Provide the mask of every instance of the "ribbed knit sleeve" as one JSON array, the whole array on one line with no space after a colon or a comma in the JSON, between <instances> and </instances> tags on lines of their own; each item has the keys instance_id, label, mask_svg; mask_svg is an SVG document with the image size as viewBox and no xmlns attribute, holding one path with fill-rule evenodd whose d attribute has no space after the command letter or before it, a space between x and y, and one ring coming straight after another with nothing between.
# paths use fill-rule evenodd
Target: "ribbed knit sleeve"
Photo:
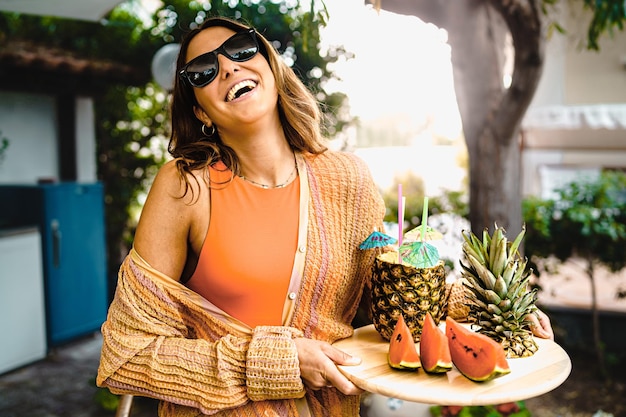
<instances>
[{"instance_id":1,"label":"ribbed knit sleeve","mask_svg":"<svg viewBox=\"0 0 626 417\"><path fill-rule=\"evenodd\" d=\"M249 398L254 401L270 399L280 399L298 397L302 394L303 385L299 372L299 363L293 337L302 337L302 332L293 328L278 326L259 326L254 329L246 360L247 393Z\"/></svg>"},{"instance_id":2,"label":"ribbed knit sleeve","mask_svg":"<svg viewBox=\"0 0 626 417\"><path fill-rule=\"evenodd\" d=\"M102 327L103 345L97 380L98 385L108 387L113 393L143 395L198 409L209 415L253 401L302 397L305 392L300 376L296 349L293 338L303 334L293 327L258 327L250 335L229 326L209 314L182 294L178 294L150 277L149 271L143 270L128 257L121 268L115 297L110 307L107 319Z\"/></svg>"}]
</instances>

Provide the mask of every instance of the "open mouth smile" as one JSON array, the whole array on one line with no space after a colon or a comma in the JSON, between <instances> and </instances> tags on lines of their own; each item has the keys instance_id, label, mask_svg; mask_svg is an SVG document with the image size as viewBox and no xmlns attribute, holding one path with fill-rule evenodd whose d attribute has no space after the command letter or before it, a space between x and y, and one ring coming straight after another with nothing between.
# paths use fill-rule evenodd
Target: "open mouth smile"
<instances>
[{"instance_id":1,"label":"open mouth smile","mask_svg":"<svg viewBox=\"0 0 626 417\"><path fill-rule=\"evenodd\" d=\"M257 83L251 80L245 80L238 83L229 90L226 97L226 102L230 102L247 94L253 90L257 85Z\"/></svg>"}]
</instances>

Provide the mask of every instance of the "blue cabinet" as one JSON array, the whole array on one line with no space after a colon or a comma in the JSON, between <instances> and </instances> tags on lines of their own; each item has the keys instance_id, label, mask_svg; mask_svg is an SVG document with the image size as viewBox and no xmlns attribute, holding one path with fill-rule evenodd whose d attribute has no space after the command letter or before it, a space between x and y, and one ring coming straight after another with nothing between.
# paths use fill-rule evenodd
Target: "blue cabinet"
<instances>
[{"instance_id":1,"label":"blue cabinet","mask_svg":"<svg viewBox=\"0 0 626 417\"><path fill-rule=\"evenodd\" d=\"M108 306L103 188L101 184L56 183L31 186L0 186L0 224L11 227L35 225L41 230L48 346L54 346L99 329L105 319Z\"/></svg>"}]
</instances>

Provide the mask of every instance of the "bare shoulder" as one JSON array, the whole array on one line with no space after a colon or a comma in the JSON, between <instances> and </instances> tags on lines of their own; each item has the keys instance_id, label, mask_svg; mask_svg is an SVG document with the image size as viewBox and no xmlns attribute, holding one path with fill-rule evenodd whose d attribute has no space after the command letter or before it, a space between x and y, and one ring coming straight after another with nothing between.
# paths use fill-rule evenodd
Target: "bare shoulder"
<instances>
[{"instance_id":1,"label":"bare shoulder","mask_svg":"<svg viewBox=\"0 0 626 417\"><path fill-rule=\"evenodd\" d=\"M144 205L134 239L134 246L141 256L149 262L153 267L174 278L179 278L187 258L187 251L190 244L189 239L193 229L197 228L193 221L201 207L200 191L203 183L200 174L195 173L188 176L188 183L180 176L175 160L167 163L160 169L150 189L148 196Z\"/></svg>"},{"instance_id":2,"label":"bare shoulder","mask_svg":"<svg viewBox=\"0 0 626 417\"><path fill-rule=\"evenodd\" d=\"M183 202L190 202L188 198L185 195L185 182L180 175L176 164L176 160L172 160L163 165L159 170L150 189L149 198L151 197L155 198L158 197L161 202L167 202L176 204Z\"/></svg>"}]
</instances>

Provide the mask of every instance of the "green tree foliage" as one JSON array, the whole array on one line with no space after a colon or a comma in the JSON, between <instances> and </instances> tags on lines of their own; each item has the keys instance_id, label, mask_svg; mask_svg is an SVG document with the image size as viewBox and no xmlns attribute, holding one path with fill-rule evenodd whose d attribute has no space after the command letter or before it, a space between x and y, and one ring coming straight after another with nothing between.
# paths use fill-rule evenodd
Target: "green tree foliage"
<instances>
[{"instance_id":1,"label":"green tree foliage","mask_svg":"<svg viewBox=\"0 0 626 417\"><path fill-rule=\"evenodd\" d=\"M422 215L425 193L424 179L412 173L408 172L404 174L396 177L392 186L381 192L386 206L386 214L384 218L385 222L398 223L398 185L402 184L402 193L405 198L404 226L403 231L405 232L418 226L421 224ZM429 197L428 210L430 215L434 215L444 213L450 213L468 219L469 209L465 193L461 191L445 191L441 195Z\"/></svg>"},{"instance_id":2,"label":"green tree foliage","mask_svg":"<svg viewBox=\"0 0 626 417\"><path fill-rule=\"evenodd\" d=\"M626 173L618 171L606 171L601 174L597 180L574 182L556 191L556 198L544 200L536 198L529 198L523 201L523 214L527 227L525 242L526 255L539 265L538 260L554 257L563 262L573 257L579 257L586 261L586 273L591 282L592 296L592 309L595 346L601 371L606 375L603 347L600 339L599 320L594 274L597 266L602 263L613 271L619 271L626 266L626 179Z\"/></svg>"},{"instance_id":3,"label":"green tree foliage","mask_svg":"<svg viewBox=\"0 0 626 417\"><path fill-rule=\"evenodd\" d=\"M612 35L616 29L622 31L626 20L626 3L622 0L583 0L585 9L588 9L594 14L588 28L587 35L587 48L591 50L600 50L598 41L601 36L606 33Z\"/></svg>"},{"instance_id":4,"label":"green tree foliage","mask_svg":"<svg viewBox=\"0 0 626 417\"><path fill-rule=\"evenodd\" d=\"M604 171L596 181L573 182L556 191L557 198L544 200L533 197L524 200L523 209L527 230L525 247L527 255L545 258L552 255L563 261L575 256L600 262L614 271L618 271L626 266L626 188L626 174L618 171Z\"/></svg>"},{"instance_id":5,"label":"green tree foliage","mask_svg":"<svg viewBox=\"0 0 626 417\"><path fill-rule=\"evenodd\" d=\"M147 74L149 70L149 65L153 55L158 46L158 42L143 25L140 19L122 7L118 7L104 20L100 22L92 22L51 17L46 17L13 13L0 13L0 39L5 38L16 40L29 40L40 46L48 46L82 58L106 60L145 67Z\"/></svg>"},{"instance_id":6,"label":"green tree foliage","mask_svg":"<svg viewBox=\"0 0 626 417\"><path fill-rule=\"evenodd\" d=\"M132 242L132 236L142 197L158 169L167 159L166 149L168 133L167 110L167 94L150 82L145 86L137 87L113 86L96 103L96 113L98 117L96 132L98 139L99 177L104 179L106 187L105 203L107 210L107 240L111 262L109 270L114 271L119 267L118 261L124 256Z\"/></svg>"}]
</instances>

